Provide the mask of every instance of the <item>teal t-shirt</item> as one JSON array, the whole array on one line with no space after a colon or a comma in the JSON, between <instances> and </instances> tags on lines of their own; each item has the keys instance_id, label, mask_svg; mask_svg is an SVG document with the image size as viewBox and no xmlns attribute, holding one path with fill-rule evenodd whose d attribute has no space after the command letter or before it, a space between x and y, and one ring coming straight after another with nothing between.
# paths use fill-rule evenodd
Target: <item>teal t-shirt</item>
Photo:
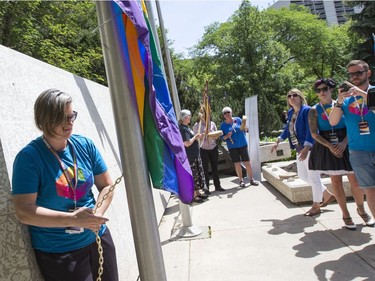
<instances>
[{"instance_id":1,"label":"teal t-shirt","mask_svg":"<svg viewBox=\"0 0 375 281\"><path fill-rule=\"evenodd\" d=\"M375 150L375 114L370 110L368 108L367 104L363 102L363 98L359 96L355 97L345 98L342 108L345 118L346 128L347 126L348 145L350 150L356 150L374 152ZM359 127L359 122L362 121L362 116L364 121L368 122L369 130L369 134L361 135Z\"/></svg>"},{"instance_id":2,"label":"teal t-shirt","mask_svg":"<svg viewBox=\"0 0 375 281\"><path fill-rule=\"evenodd\" d=\"M103 173L107 171L107 167L100 153L92 141L85 137L77 135L72 135L69 142L69 145L62 151L57 154L72 176L74 168L73 151L76 154L77 172L73 182L78 178L77 186L74 191L69 185L66 177L63 172L59 161L46 145L41 136L32 141L18 153L13 164L12 195L37 193L36 205L54 210L67 212L71 209L74 209L74 193L77 201L77 207L86 207L93 208L95 204L95 199L92 190L94 182L94 176ZM67 234L64 227L45 227L29 226L33 248L46 252L53 253L57 253L75 250L86 246L95 241L96 236L94 232L88 229L79 234ZM105 225L103 225L98 235L102 235L105 229Z\"/></svg>"},{"instance_id":3,"label":"teal t-shirt","mask_svg":"<svg viewBox=\"0 0 375 281\"><path fill-rule=\"evenodd\" d=\"M314 106L314 108L316 108L318 120L318 126L319 130L324 131L328 131L334 129L340 129L345 128L345 117L343 116L338 124L332 127L329 123L329 115L332 109L332 104L328 104L324 105L319 103Z\"/></svg>"}]
</instances>

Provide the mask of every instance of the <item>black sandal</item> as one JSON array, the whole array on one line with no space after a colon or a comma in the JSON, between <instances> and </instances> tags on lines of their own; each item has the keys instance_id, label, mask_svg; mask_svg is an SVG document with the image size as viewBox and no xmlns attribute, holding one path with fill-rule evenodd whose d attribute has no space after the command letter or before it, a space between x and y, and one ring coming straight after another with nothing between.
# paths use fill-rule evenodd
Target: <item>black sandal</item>
<instances>
[{"instance_id":1,"label":"black sandal","mask_svg":"<svg viewBox=\"0 0 375 281\"><path fill-rule=\"evenodd\" d=\"M311 209L305 213L304 216L307 216L312 217L321 213L321 210L319 209L316 211L312 211Z\"/></svg>"},{"instance_id":2,"label":"black sandal","mask_svg":"<svg viewBox=\"0 0 375 281\"><path fill-rule=\"evenodd\" d=\"M351 217L347 217L349 218L343 218L344 223L346 228L350 230L356 230L356 226L353 221Z\"/></svg>"}]
</instances>

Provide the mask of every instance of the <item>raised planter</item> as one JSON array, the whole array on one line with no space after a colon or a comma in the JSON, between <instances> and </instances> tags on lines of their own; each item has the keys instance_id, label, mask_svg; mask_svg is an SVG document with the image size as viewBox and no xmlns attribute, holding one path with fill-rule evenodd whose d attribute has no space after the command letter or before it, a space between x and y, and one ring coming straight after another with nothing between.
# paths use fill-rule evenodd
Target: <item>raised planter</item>
<instances>
[{"instance_id":1,"label":"raised planter","mask_svg":"<svg viewBox=\"0 0 375 281\"><path fill-rule=\"evenodd\" d=\"M291 153L290 146L288 142L285 142L279 143L277 150L271 154L271 150L274 144L274 142L266 142L262 143L261 141L259 148L260 152L260 161L261 163L265 163L273 161L279 161L291 157Z\"/></svg>"},{"instance_id":2,"label":"raised planter","mask_svg":"<svg viewBox=\"0 0 375 281\"><path fill-rule=\"evenodd\" d=\"M312 190L311 186L304 181L298 178L298 175L295 173L288 170L287 167L296 162L294 161L288 161L284 162L276 162L267 164L262 167L262 171L264 179L291 201L293 203L301 203L312 202ZM350 185L346 176L343 176L343 184L345 193L347 197L352 197ZM327 177L322 177L322 181L325 186L332 192L332 187L331 183L330 178L326 176Z\"/></svg>"}]
</instances>

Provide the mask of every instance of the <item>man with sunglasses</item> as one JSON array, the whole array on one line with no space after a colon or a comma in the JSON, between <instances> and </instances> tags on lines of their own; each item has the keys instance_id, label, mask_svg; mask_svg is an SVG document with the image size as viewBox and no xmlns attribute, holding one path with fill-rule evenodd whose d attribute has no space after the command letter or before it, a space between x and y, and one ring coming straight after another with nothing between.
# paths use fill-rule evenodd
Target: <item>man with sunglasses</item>
<instances>
[{"instance_id":1,"label":"man with sunglasses","mask_svg":"<svg viewBox=\"0 0 375 281\"><path fill-rule=\"evenodd\" d=\"M371 72L367 63L360 60L353 60L347 66L348 75L352 86L348 91L340 87L338 98L334 107L329 116L329 121L332 126L338 124L342 116L345 116L345 121L347 129L349 153L350 161L360 186L364 190L371 213L375 217L375 113L369 110L367 103L367 92L374 87L369 84L369 79Z\"/></svg>"}]
</instances>

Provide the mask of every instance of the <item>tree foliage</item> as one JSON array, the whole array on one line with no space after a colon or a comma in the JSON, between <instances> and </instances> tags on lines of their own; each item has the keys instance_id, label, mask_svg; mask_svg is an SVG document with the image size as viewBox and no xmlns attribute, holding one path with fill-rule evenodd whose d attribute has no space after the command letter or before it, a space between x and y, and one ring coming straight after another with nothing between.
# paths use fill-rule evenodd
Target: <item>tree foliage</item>
<instances>
[{"instance_id":1,"label":"tree foliage","mask_svg":"<svg viewBox=\"0 0 375 281\"><path fill-rule=\"evenodd\" d=\"M205 82L208 80L214 120L217 124L221 119L221 109L225 106L231 106L235 115L244 114L244 102L247 97L257 96L260 131L267 134L272 130L280 128L279 116L286 107L285 97L288 90L295 87L304 91L310 104L316 102L316 96L312 89L313 82L320 77L334 77L339 83L346 78L346 63L352 59L365 59L375 71L374 46L375 21L372 19L375 11L375 2L367 1L348 1L354 5L363 4L362 12L353 16L347 24L336 26L327 26L325 22L308 12L304 7L292 5L281 10L269 9L261 11L251 5L248 0L244 0L230 19L224 23L213 23L205 28L205 33L198 44L191 50L192 59L185 59L171 48L177 85L181 106L194 112L198 111ZM0 1L0 44L4 45L51 64L100 83L106 84L105 70L96 18L95 3L91 1ZM167 42L171 47L173 42Z\"/></svg>"},{"instance_id":2,"label":"tree foliage","mask_svg":"<svg viewBox=\"0 0 375 281\"><path fill-rule=\"evenodd\" d=\"M360 38L359 44L354 44L352 52L353 54L353 58L363 60L367 62L372 70L372 82L375 83L375 1L348 1L349 5L361 7L362 9L360 13L356 13L351 16L353 21L350 30Z\"/></svg>"},{"instance_id":3,"label":"tree foliage","mask_svg":"<svg viewBox=\"0 0 375 281\"><path fill-rule=\"evenodd\" d=\"M37 0L33 1L0 1L0 44L1 44L48 63L89 79L105 84L105 71L99 35L99 31L93 32L97 26L95 3L88 1L48 1Z\"/></svg>"},{"instance_id":4,"label":"tree foliage","mask_svg":"<svg viewBox=\"0 0 375 281\"><path fill-rule=\"evenodd\" d=\"M316 101L316 96L311 89L315 80L320 77L337 77L342 80L345 70L345 66L349 60L348 51L352 40L348 33L348 26L328 27L326 23L299 6L292 6L281 10L269 9L261 11L245 0L231 18L225 24L214 23L207 27L202 39L197 45L192 53L193 57L189 65L189 72L185 72L184 82L188 84L192 81L196 84L204 85L204 78L209 80L213 107L217 112L214 121L218 122L221 110L225 106L231 106L235 115L241 115L244 111L244 100L248 97L258 95L258 112L260 131L267 135L273 130L280 128L280 114L286 107L285 97L288 90L295 87L304 91L310 104ZM190 105L189 101L196 100L189 92L184 91L180 92L181 100L188 102L185 107L196 107L196 102Z\"/></svg>"}]
</instances>

